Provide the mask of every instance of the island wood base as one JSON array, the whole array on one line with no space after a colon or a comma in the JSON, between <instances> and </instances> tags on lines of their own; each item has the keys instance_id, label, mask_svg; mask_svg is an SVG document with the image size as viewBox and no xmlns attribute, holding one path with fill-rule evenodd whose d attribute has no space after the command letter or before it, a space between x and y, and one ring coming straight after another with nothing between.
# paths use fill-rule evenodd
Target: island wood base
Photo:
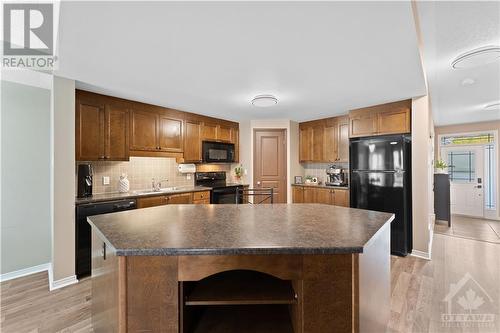
<instances>
[{"instance_id":1,"label":"island wood base","mask_svg":"<svg viewBox=\"0 0 500 333\"><path fill-rule=\"evenodd\" d=\"M291 326L294 332L347 332L384 331L390 315L390 227L388 223L372 239L362 254L300 255L206 255L184 256L115 256L94 231L93 235L92 282L92 321L94 332L192 332L190 313L185 306L186 290L183 286L193 281L198 281L222 272L241 270L260 272L279 279L289 281L295 293L295 300L258 298L247 303L230 299L227 303L206 302L202 304L252 304L255 309L260 304L272 309L273 304L287 307Z\"/></svg>"}]
</instances>

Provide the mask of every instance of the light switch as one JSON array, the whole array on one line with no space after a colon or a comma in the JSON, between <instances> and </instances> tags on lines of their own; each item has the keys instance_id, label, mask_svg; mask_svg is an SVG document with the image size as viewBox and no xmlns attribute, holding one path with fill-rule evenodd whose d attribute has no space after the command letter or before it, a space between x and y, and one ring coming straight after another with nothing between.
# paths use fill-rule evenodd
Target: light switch
<instances>
[{"instance_id":1,"label":"light switch","mask_svg":"<svg viewBox=\"0 0 500 333\"><path fill-rule=\"evenodd\" d=\"M110 183L110 177L108 176L104 176L103 175L102 180L103 185L109 185Z\"/></svg>"},{"instance_id":2,"label":"light switch","mask_svg":"<svg viewBox=\"0 0 500 333\"><path fill-rule=\"evenodd\" d=\"M187 174L186 176L187 180L191 180L191 174Z\"/></svg>"}]
</instances>

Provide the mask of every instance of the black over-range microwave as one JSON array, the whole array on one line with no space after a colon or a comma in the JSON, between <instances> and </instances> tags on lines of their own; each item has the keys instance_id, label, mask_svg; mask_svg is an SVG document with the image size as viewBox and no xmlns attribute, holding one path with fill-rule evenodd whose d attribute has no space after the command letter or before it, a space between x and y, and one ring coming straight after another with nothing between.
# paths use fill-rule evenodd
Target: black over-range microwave
<instances>
[{"instance_id":1,"label":"black over-range microwave","mask_svg":"<svg viewBox=\"0 0 500 333\"><path fill-rule=\"evenodd\" d=\"M209 141L203 141L202 146L202 159L204 163L230 163L234 162L235 156L235 145L230 143L213 142Z\"/></svg>"}]
</instances>

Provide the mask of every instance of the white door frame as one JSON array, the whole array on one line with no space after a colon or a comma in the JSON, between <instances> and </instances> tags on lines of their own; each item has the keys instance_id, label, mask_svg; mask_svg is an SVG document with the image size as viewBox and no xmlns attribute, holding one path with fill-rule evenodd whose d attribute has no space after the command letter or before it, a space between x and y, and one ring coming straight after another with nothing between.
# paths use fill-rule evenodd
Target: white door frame
<instances>
[{"instance_id":1,"label":"white door frame","mask_svg":"<svg viewBox=\"0 0 500 333\"><path fill-rule=\"evenodd\" d=\"M441 149L451 147L462 147L479 146L483 147L486 145L456 145L442 146L441 143L442 137L451 136L469 135L482 134L488 133L493 135L494 139L495 151L495 163L497 176L499 173L500 167L500 157L499 153L500 147L499 138L499 134L498 130L492 130L475 131L465 132L456 132L439 134L437 144L437 154L438 158L441 158ZM495 182L494 186L496 187L496 210L484 210L484 217L490 219L500 220L500 177L496 176ZM483 183L486 183L486 173L483 179L484 179Z\"/></svg>"}]
</instances>

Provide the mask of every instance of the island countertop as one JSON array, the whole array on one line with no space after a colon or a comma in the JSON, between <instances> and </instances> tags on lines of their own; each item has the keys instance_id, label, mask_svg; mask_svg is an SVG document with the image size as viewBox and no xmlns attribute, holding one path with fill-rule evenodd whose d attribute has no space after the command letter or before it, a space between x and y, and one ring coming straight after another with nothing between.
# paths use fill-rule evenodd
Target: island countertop
<instances>
[{"instance_id":1,"label":"island countertop","mask_svg":"<svg viewBox=\"0 0 500 333\"><path fill-rule=\"evenodd\" d=\"M329 254L362 253L364 248L381 228L395 218L393 214L318 204L276 204L272 205L171 205L113 213L89 217L88 220L94 230L113 248L117 256L157 256L202 255L285 254Z\"/></svg>"}]
</instances>

